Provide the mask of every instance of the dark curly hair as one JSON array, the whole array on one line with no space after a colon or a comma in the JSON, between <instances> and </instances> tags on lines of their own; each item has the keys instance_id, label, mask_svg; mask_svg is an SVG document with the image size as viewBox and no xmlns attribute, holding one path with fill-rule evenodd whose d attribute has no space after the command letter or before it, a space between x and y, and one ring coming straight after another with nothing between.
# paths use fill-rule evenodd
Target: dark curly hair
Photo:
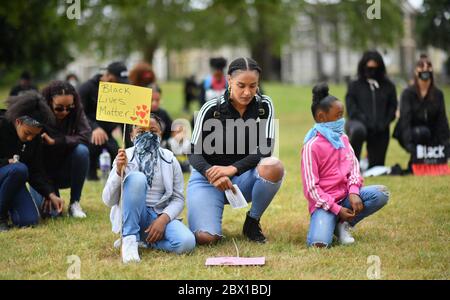
<instances>
[{"instance_id":1,"label":"dark curly hair","mask_svg":"<svg viewBox=\"0 0 450 300\"><path fill-rule=\"evenodd\" d=\"M222 70L226 67L227 61L225 58L221 57L213 57L215 58L210 58L209 63L211 68L215 70L217 70L224 71Z\"/></svg>"},{"instance_id":2,"label":"dark curly hair","mask_svg":"<svg viewBox=\"0 0 450 300\"><path fill-rule=\"evenodd\" d=\"M72 95L73 97L75 109L71 111L67 117L70 121L69 123L71 124L69 130L75 128L79 121L83 112L83 107L79 96L77 92L73 86L67 81L56 80L51 82L43 89L41 93L47 103L48 107L52 109L53 99L55 96L68 95Z\"/></svg>"},{"instance_id":3,"label":"dark curly hair","mask_svg":"<svg viewBox=\"0 0 450 300\"><path fill-rule=\"evenodd\" d=\"M53 113L46 103L42 96L38 92L34 91L27 91L22 94L17 96L10 96L7 100L7 110L5 114L5 118L9 121L13 123L18 119L21 119L27 121L27 124L34 127L42 127L46 125L51 125L55 123L55 118Z\"/></svg>"}]
</instances>

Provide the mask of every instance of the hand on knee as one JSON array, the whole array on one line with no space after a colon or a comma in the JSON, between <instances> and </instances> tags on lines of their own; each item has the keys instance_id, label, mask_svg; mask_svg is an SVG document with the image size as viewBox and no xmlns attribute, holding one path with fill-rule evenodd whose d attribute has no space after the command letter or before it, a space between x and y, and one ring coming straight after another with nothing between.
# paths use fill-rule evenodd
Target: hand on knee
<instances>
[{"instance_id":1,"label":"hand on knee","mask_svg":"<svg viewBox=\"0 0 450 300\"><path fill-rule=\"evenodd\" d=\"M274 157L268 157L270 158L265 158L261 161L257 167L257 170L260 177L266 180L274 183L278 182L283 179L284 173L284 167L281 161L278 159Z\"/></svg>"},{"instance_id":2,"label":"hand on knee","mask_svg":"<svg viewBox=\"0 0 450 300\"><path fill-rule=\"evenodd\" d=\"M213 244L219 241L220 240L220 236L216 235L212 235L208 233L199 231L200 232L196 232L195 235L196 240L199 245L204 245Z\"/></svg>"}]
</instances>

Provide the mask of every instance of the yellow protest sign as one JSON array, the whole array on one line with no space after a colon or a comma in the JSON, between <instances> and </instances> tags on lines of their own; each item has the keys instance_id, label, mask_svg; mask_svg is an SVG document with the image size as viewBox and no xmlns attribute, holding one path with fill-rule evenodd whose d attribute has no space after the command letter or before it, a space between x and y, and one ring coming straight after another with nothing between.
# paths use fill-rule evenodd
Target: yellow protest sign
<instances>
[{"instance_id":1,"label":"yellow protest sign","mask_svg":"<svg viewBox=\"0 0 450 300\"><path fill-rule=\"evenodd\" d=\"M126 84L104 82L100 82L99 84L97 110L96 115L96 120L104 121L142 126L149 126L152 94L152 89Z\"/></svg>"}]
</instances>

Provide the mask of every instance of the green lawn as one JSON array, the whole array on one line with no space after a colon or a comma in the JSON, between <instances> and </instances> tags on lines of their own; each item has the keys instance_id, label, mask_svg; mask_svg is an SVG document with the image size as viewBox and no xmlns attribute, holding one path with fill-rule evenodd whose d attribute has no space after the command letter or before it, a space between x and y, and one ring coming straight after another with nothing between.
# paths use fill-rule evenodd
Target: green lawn
<instances>
[{"instance_id":1,"label":"green lawn","mask_svg":"<svg viewBox=\"0 0 450 300\"><path fill-rule=\"evenodd\" d=\"M280 121L280 158L286 167L287 175L280 191L262 219L262 226L270 242L262 246L248 242L241 235L242 226L245 216L245 210L232 211L228 206L225 210L223 224L226 239L216 246L208 247L198 247L192 254L179 256L152 250L140 250L142 260L140 264L122 265L119 252L112 247L115 237L110 231L109 210L101 201L102 184L87 182L83 194L82 205L89 217L83 221L66 218L46 221L36 228L16 229L0 234L0 279L66 279L68 265L67 256L78 255L81 261L81 279L367 279L367 270L374 264L368 263L368 256L375 255L381 259L381 279L450 279L450 254L449 250L450 234L450 185L449 177L380 177L367 179L366 184L383 184L389 187L392 195L389 204L377 214L360 223L354 232L356 243L350 246L336 246L330 249L308 249L305 244L309 221L306 201L303 195L300 173L300 151L304 135L312 123L310 111L311 87L299 87L277 84L265 84L265 91L273 98L277 117ZM226 256L235 255L233 237L239 247L241 256L266 256L265 267L204 267L205 259L212 256ZM176 117L181 117L182 100L182 88L180 83L163 84L163 105ZM405 168L407 157L395 140L391 140L387 160L388 166L398 162ZM342 100L345 93L345 86L333 86L330 91ZM446 88L447 114L450 115L450 88ZM0 100L6 94L6 90L0 90ZM62 194L68 203L68 194L66 189Z\"/></svg>"}]
</instances>

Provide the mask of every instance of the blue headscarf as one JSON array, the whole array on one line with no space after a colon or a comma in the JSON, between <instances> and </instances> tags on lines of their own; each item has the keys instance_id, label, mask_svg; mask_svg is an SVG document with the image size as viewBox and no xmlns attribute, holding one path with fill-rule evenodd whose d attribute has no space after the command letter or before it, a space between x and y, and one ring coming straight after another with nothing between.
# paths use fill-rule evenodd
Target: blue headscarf
<instances>
[{"instance_id":1,"label":"blue headscarf","mask_svg":"<svg viewBox=\"0 0 450 300\"><path fill-rule=\"evenodd\" d=\"M145 173L149 187L151 187L156 165L158 159L160 143L160 137L152 132L145 132L136 136L134 143L135 147L133 157L136 156L138 159L139 171Z\"/></svg>"},{"instance_id":2,"label":"blue headscarf","mask_svg":"<svg viewBox=\"0 0 450 300\"><path fill-rule=\"evenodd\" d=\"M317 123L314 126L305 136L304 143L306 143L317 134L317 131L326 138L333 146L336 149L344 148L345 147L341 139L341 137L344 132L345 119L343 118L333 122Z\"/></svg>"}]
</instances>

